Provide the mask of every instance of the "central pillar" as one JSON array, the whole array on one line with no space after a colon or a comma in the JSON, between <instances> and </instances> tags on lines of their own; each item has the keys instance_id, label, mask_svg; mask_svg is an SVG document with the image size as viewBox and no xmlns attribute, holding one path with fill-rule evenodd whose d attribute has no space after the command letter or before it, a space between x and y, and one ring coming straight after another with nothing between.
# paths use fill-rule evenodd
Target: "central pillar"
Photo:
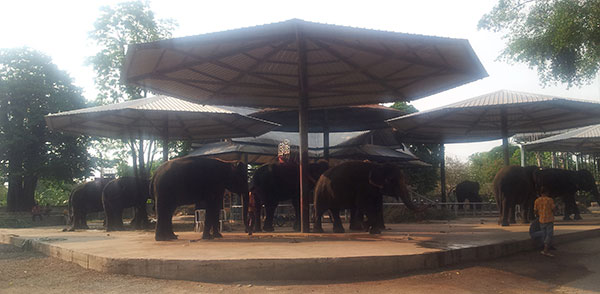
<instances>
[{"instance_id":1,"label":"central pillar","mask_svg":"<svg viewBox=\"0 0 600 294\"><path fill-rule=\"evenodd\" d=\"M299 25L296 28L296 38L298 58L298 65L299 109L299 134L300 138L299 159L300 202L301 218L301 232L306 233L310 232L309 205L310 190L308 186L308 99L308 91L306 61L306 54L305 43L302 37Z\"/></svg>"},{"instance_id":2,"label":"central pillar","mask_svg":"<svg viewBox=\"0 0 600 294\"><path fill-rule=\"evenodd\" d=\"M507 166L510 164L508 138L507 114L505 108L501 108L501 133L502 137L503 149L504 165Z\"/></svg>"}]
</instances>

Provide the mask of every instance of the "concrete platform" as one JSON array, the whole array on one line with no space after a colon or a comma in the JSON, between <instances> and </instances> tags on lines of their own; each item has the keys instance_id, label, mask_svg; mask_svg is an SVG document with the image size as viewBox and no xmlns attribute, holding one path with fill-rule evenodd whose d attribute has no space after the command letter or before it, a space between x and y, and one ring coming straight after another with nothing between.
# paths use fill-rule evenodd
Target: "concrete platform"
<instances>
[{"instance_id":1,"label":"concrete platform","mask_svg":"<svg viewBox=\"0 0 600 294\"><path fill-rule=\"evenodd\" d=\"M534 249L528 234L528 225L498 226L495 218L465 218L452 221L433 221L415 224L393 224L381 235L372 236L367 233L323 234L309 234L295 233L290 230L274 233L259 233L249 236L240 232L224 233L224 239L204 241L198 232L175 232L180 235L178 240L166 242L155 242L153 231L137 231L107 232L100 230L85 230L73 232L62 232L63 227L50 227L23 229L0 229L0 242L34 249L48 255L78 264L82 267L104 272L144 276L157 278L215 282L251 281L262 280L331 280L390 276L409 271L434 268L464 262L490 259ZM558 247L562 243L584 238L600 236L600 215L584 215L585 220L565 222L558 221L555 226L555 242ZM323 228L331 233L331 224Z\"/></svg>"}]
</instances>

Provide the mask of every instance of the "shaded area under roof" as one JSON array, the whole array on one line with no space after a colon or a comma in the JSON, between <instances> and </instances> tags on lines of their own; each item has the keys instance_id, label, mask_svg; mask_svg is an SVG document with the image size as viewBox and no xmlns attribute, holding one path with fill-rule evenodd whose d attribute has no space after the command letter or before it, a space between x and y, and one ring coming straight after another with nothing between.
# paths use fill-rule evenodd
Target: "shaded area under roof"
<instances>
[{"instance_id":1,"label":"shaded area under roof","mask_svg":"<svg viewBox=\"0 0 600 294\"><path fill-rule=\"evenodd\" d=\"M343 106L309 110L308 117L308 129L311 133L328 131L329 132L342 132L371 130L389 128L389 125L385 121L388 119L408 114L402 111L390 107L374 104L373 105ZM291 109L279 109L269 108L250 114L252 116L280 124L274 131L298 132L298 111Z\"/></svg>"}]
</instances>

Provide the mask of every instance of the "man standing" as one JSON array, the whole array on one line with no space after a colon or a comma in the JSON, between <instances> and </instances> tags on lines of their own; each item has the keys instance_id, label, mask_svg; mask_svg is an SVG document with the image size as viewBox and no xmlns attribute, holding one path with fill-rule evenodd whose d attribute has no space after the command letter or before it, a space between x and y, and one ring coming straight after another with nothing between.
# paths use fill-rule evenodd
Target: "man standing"
<instances>
[{"instance_id":1,"label":"man standing","mask_svg":"<svg viewBox=\"0 0 600 294\"><path fill-rule=\"evenodd\" d=\"M552 245L553 231L554 231L553 226L555 205L553 199L548 196L545 190L542 189L541 194L534 202L534 209L536 213L539 217L539 221L542 234L543 238L544 248L541 252L543 255L552 257L554 255L550 253L550 249Z\"/></svg>"}]
</instances>

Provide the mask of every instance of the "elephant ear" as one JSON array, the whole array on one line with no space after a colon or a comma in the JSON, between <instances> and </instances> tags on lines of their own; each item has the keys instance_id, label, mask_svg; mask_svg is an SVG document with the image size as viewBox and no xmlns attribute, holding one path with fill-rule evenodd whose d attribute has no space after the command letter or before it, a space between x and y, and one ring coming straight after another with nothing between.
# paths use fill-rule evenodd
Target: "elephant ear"
<instances>
[{"instance_id":1,"label":"elephant ear","mask_svg":"<svg viewBox=\"0 0 600 294\"><path fill-rule=\"evenodd\" d=\"M385 170L382 168L376 166L376 167L372 168L369 174L369 184L380 189L382 189L384 186L386 178L385 177Z\"/></svg>"}]
</instances>

